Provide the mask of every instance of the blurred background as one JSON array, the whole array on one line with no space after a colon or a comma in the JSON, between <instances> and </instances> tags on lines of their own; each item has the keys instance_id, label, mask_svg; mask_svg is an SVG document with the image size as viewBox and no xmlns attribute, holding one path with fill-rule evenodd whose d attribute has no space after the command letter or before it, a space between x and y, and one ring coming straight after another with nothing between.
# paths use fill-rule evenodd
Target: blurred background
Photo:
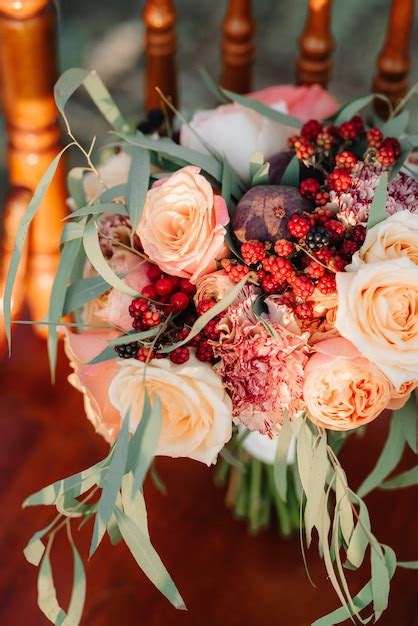
<instances>
[{"instance_id":1,"label":"blurred background","mask_svg":"<svg viewBox=\"0 0 418 626\"><path fill-rule=\"evenodd\" d=\"M223 626L306 626L339 604L325 576L323 564L312 549L309 562L316 589L309 584L301 557L298 536L284 543L274 528L255 538L224 508L224 493L213 486L212 473L196 462L163 460L157 465L170 493L164 497L147 484L151 534L188 605L189 613L176 613L142 575L123 545L112 549L107 540L87 567L88 601L82 626L136 626L139 622L151 626L212 626L219 623ZM36 570L25 562L21 551L29 536L49 522L51 513L44 510L19 511L22 500L41 486L91 464L106 454L106 444L94 433L83 412L81 396L67 385L68 363L60 356L57 385L50 387L45 342L24 329L16 333L13 359L2 361L0 372L0 494L2 498L2 519L0 525L0 616L0 626L42 626L49 623L36 606ZM96 69L124 113L141 117L143 106L144 34L140 18L144 3L139 0L58 0L60 60L61 70L76 66ZM375 66L375 56L382 46L391 0L334 0L333 33L337 42L330 91L341 101L369 93ZM219 25L225 12L225 1L176 0L180 106L186 112L213 105L213 99L196 70L201 64L215 77L220 76ZM293 81L298 38L305 24L306 0L254 0L253 5L257 24L254 88ZM417 502L407 490L394 495L378 492L369 498L378 538L397 548L399 559L417 559ZM418 577L415 572L397 572L388 612L381 621L382 626L418 626ZM373 423L362 440L350 441L342 456L354 488L375 464L387 427L386 419ZM67 111L74 133L85 146L95 133L100 137L108 129L82 89L70 101ZM53 561L58 588L64 603L72 572L68 550L59 541ZM0 127L0 165L0 207L6 191L6 156L4 126ZM418 80L418 23L415 19L411 52L415 64L410 76L410 85ZM90 529L84 529L80 538L82 554L86 557ZM411 125L418 129L418 109L415 105ZM364 583L366 574L354 577L354 588Z\"/></svg>"}]
</instances>

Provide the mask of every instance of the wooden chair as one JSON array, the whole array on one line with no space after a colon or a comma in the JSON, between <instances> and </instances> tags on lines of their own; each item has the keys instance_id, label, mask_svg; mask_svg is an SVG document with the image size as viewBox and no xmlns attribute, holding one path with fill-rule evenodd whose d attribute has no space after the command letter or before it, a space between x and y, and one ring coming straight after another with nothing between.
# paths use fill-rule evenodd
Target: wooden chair
<instances>
[{"instance_id":1,"label":"wooden chair","mask_svg":"<svg viewBox=\"0 0 418 626\"><path fill-rule=\"evenodd\" d=\"M57 77L56 54L56 14L53 0L0 0L0 73L2 77L2 96L9 143L8 156L10 186L34 190L41 175L59 148L60 136L56 110L53 100L53 86ZM65 211L64 165L62 165L33 224L25 269L21 273L16 292L25 294L34 319L41 319L47 310L49 291L57 261L59 236ZM148 110L160 105L160 98L155 90L157 86L177 104L176 41L175 27L176 13L172 0L146 0L143 17L146 25L146 53L145 106ZM251 0L226 0L227 7L221 33L222 70L220 80L224 87L240 93L250 92L252 69L255 52L254 38L255 24L252 14ZM393 103L397 102L407 91L410 62L409 50L415 0L392 0L386 39L378 58L373 89L386 94ZM299 42L299 56L296 63L297 83L327 85L331 73L334 42L331 32L331 16L332 0L308 0L306 26ZM25 203L21 194L19 202L9 202L7 229L4 245L10 245L18 217L24 209Z\"/></svg>"}]
</instances>

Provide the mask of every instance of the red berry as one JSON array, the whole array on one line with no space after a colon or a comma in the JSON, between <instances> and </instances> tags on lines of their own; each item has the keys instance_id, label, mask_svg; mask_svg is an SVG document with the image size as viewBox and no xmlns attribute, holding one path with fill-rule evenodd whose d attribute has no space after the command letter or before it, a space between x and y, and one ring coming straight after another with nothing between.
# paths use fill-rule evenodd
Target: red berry
<instances>
[{"instance_id":1,"label":"red berry","mask_svg":"<svg viewBox=\"0 0 418 626\"><path fill-rule=\"evenodd\" d=\"M316 179L312 178L308 178L300 182L299 189L302 196L309 199L314 199L316 195L320 189L320 183Z\"/></svg>"},{"instance_id":2,"label":"red berry","mask_svg":"<svg viewBox=\"0 0 418 626\"><path fill-rule=\"evenodd\" d=\"M359 135L363 132L364 128L362 120L359 116L354 116L351 120L344 122L339 126L338 131L339 136L345 140L345 141L349 141L357 139Z\"/></svg>"},{"instance_id":3,"label":"red berry","mask_svg":"<svg viewBox=\"0 0 418 626\"><path fill-rule=\"evenodd\" d=\"M376 158L380 165L385 167L389 167L394 164L396 160L394 151L391 146L387 147L382 146L378 151Z\"/></svg>"},{"instance_id":4,"label":"red berry","mask_svg":"<svg viewBox=\"0 0 418 626\"><path fill-rule=\"evenodd\" d=\"M290 308L290 309L294 309L296 305L296 300L294 295L291 291L287 291L281 295L279 299L281 304L283 304Z\"/></svg>"},{"instance_id":5,"label":"red berry","mask_svg":"<svg viewBox=\"0 0 418 626\"><path fill-rule=\"evenodd\" d=\"M309 141L316 139L322 130L322 126L316 119L311 119L305 123L302 127L301 132L302 137L303 137Z\"/></svg>"},{"instance_id":6,"label":"red berry","mask_svg":"<svg viewBox=\"0 0 418 626\"><path fill-rule=\"evenodd\" d=\"M359 134L363 133L364 131L364 124L362 118L358 115L356 115L352 117L351 122L354 126Z\"/></svg>"},{"instance_id":7,"label":"red berry","mask_svg":"<svg viewBox=\"0 0 418 626\"><path fill-rule=\"evenodd\" d=\"M141 294L146 298L153 300L157 300L158 296L154 286L154 285L149 284L151 285L147 285L141 290Z\"/></svg>"},{"instance_id":8,"label":"red berry","mask_svg":"<svg viewBox=\"0 0 418 626\"><path fill-rule=\"evenodd\" d=\"M171 278L159 278L155 283L155 289L158 295L163 297L168 295L172 293L175 287Z\"/></svg>"},{"instance_id":9,"label":"red berry","mask_svg":"<svg viewBox=\"0 0 418 626\"><path fill-rule=\"evenodd\" d=\"M360 224L354 226L352 233L352 237L355 241L361 245L364 241L366 236L366 228Z\"/></svg>"},{"instance_id":10,"label":"red berry","mask_svg":"<svg viewBox=\"0 0 418 626\"><path fill-rule=\"evenodd\" d=\"M315 202L317 206L322 206L326 205L329 201L329 193L326 191L320 191L316 194L315 198Z\"/></svg>"},{"instance_id":11,"label":"red berry","mask_svg":"<svg viewBox=\"0 0 418 626\"><path fill-rule=\"evenodd\" d=\"M196 351L196 355L197 359L203 362L211 362L214 358L214 354L212 346L206 341L200 341L197 346Z\"/></svg>"},{"instance_id":12,"label":"red berry","mask_svg":"<svg viewBox=\"0 0 418 626\"><path fill-rule=\"evenodd\" d=\"M336 255L332 256L328 263L328 267L332 270L336 272L338 272L343 271L346 265L346 261L340 256L339 255Z\"/></svg>"},{"instance_id":13,"label":"red berry","mask_svg":"<svg viewBox=\"0 0 418 626\"><path fill-rule=\"evenodd\" d=\"M357 242L351 239L352 240L348 239L343 242L341 249L341 253L346 259L351 260L351 259L354 254L359 248L359 246Z\"/></svg>"},{"instance_id":14,"label":"red berry","mask_svg":"<svg viewBox=\"0 0 418 626\"><path fill-rule=\"evenodd\" d=\"M147 362L152 359L155 358L155 351L149 348L143 347L141 347L138 351L136 355L137 359L143 362Z\"/></svg>"},{"instance_id":15,"label":"red berry","mask_svg":"<svg viewBox=\"0 0 418 626\"><path fill-rule=\"evenodd\" d=\"M129 313L131 317L136 318L140 318L145 311L149 310L149 305L148 301L144 298L137 298L133 299L129 307Z\"/></svg>"},{"instance_id":16,"label":"red berry","mask_svg":"<svg viewBox=\"0 0 418 626\"><path fill-rule=\"evenodd\" d=\"M401 150L401 146L399 142L396 138L392 137L386 137L382 143L382 147L386 147L387 148L391 147L393 150L396 159L400 156Z\"/></svg>"},{"instance_id":17,"label":"red berry","mask_svg":"<svg viewBox=\"0 0 418 626\"><path fill-rule=\"evenodd\" d=\"M298 318L304 320L311 320L313 317L313 309L312 304L311 304L307 302L303 302L305 303L300 303L296 305L295 309L295 313Z\"/></svg>"},{"instance_id":18,"label":"red berry","mask_svg":"<svg viewBox=\"0 0 418 626\"><path fill-rule=\"evenodd\" d=\"M284 239L279 239L275 244L274 249L276 253L279 257L289 257L294 253L295 249L294 245L293 243L289 241Z\"/></svg>"},{"instance_id":19,"label":"red berry","mask_svg":"<svg viewBox=\"0 0 418 626\"><path fill-rule=\"evenodd\" d=\"M132 324L133 329L137 331L141 331L145 329L144 328L142 321L142 318L138 317L137 317L133 319Z\"/></svg>"},{"instance_id":20,"label":"red berry","mask_svg":"<svg viewBox=\"0 0 418 626\"><path fill-rule=\"evenodd\" d=\"M298 214L293 214L288 221L287 228L290 234L297 239L303 239L309 231L311 227L309 220L305 217Z\"/></svg>"},{"instance_id":21,"label":"red berry","mask_svg":"<svg viewBox=\"0 0 418 626\"><path fill-rule=\"evenodd\" d=\"M263 269L273 275L275 280L278 282L283 282L289 277L293 270L291 262L287 259L286 259L272 255L262 260Z\"/></svg>"},{"instance_id":22,"label":"red berry","mask_svg":"<svg viewBox=\"0 0 418 626\"><path fill-rule=\"evenodd\" d=\"M324 224L331 219L332 219L333 215L332 211L329 209L325 209L327 208L320 207L315 210L315 215L318 223L323 224Z\"/></svg>"},{"instance_id":23,"label":"red berry","mask_svg":"<svg viewBox=\"0 0 418 626\"><path fill-rule=\"evenodd\" d=\"M370 147L372 147L379 148L381 144L383 139L383 134L378 128L374 127L367 132L367 142Z\"/></svg>"},{"instance_id":24,"label":"red berry","mask_svg":"<svg viewBox=\"0 0 418 626\"><path fill-rule=\"evenodd\" d=\"M315 150L313 146L306 140L301 138L296 140L294 144L294 148L296 151L296 157L300 160L307 162L314 156Z\"/></svg>"},{"instance_id":25,"label":"red berry","mask_svg":"<svg viewBox=\"0 0 418 626\"><path fill-rule=\"evenodd\" d=\"M176 335L176 339L177 341L181 341L187 337L190 333L190 328L184 327L181 329L180 329Z\"/></svg>"},{"instance_id":26,"label":"red berry","mask_svg":"<svg viewBox=\"0 0 418 626\"><path fill-rule=\"evenodd\" d=\"M189 345L193 347L197 347L200 342L204 340L203 335L199 333L193 337L189 342Z\"/></svg>"},{"instance_id":27,"label":"red berry","mask_svg":"<svg viewBox=\"0 0 418 626\"><path fill-rule=\"evenodd\" d=\"M346 228L344 226L340 221L335 219L332 219L327 221L324 225L324 227L329 236L330 242L334 244L343 240L345 236L346 232Z\"/></svg>"},{"instance_id":28,"label":"red berry","mask_svg":"<svg viewBox=\"0 0 418 626\"><path fill-rule=\"evenodd\" d=\"M315 261L311 260L305 269L305 273L312 279L317 279L321 277L325 274L325 267L319 263Z\"/></svg>"},{"instance_id":29,"label":"red berry","mask_svg":"<svg viewBox=\"0 0 418 626\"><path fill-rule=\"evenodd\" d=\"M262 260L265 256L265 247L263 243L259 241L254 239L246 242L242 245L241 250L242 257L245 263L249 265L253 265Z\"/></svg>"},{"instance_id":30,"label":"red berry","mask_svg":"<svg viewBox=\"0 0 418 626\"><path fill-rule=\"evenodd\" d=\"M351 172L357 162L357 158L353 152L346 150L344 150L336 155L335 162L337 168L345 169L349 172Z\"/></svg>"},{"instance_id":31,"label":"red berry","mask_svg":"<svg viewBox=\"0 0 418 626\"><path fill-rule=\"evenodd\" d=\"M233 282L237 283L241 281L249 272L250 271L248 267L244 265L240 264L236 264L238 265L232 265L230 270L228 273L229 277Z\"/></svg>"},{"instance_id":32,"label":"red berry","mask_svg":"<svg viewBox=\"0 0 418 626\"><path fill-rule=\"evenodd\" d=\"M209 299L204 299L199 301L196 308L199 315L203 315L205 313L217 303L214 299L208 300Z\"/></svg>"},{"instance_id":33,"label":"red berry","mask_svg":"<svg viewBox=\"0 0 418 626\"><path fill-rule=\"evenodd\" d=\"M142 324L144 328L151 328L159 325L161 321L161 316L160 312L156 311L152 311L150 310L146 312L145 312L142 317Z\"/></svg>"},{"instance_id":34,"label":"red berry","mask_svg":"<svg viewBox=\"0 0 418 626\"><path fill-rule=\"evenodd\" d=\"M322 277L318 280L317 286L321 293L325 294L330 294L336 292L336 280L334 274L328 272Z\"/></svg>"},{"instance_id":35,"label":"red berry","mask_svg":"<svg viewBox=\"0 0 418 626\"><path fill-rule=\"evenodd\" d=\"M274 275L270 274L266 274L259 283L264 292L268 294L279 293L285 289L287 285L285 281L279 281Z\"/></svg>"},{"instance_id":36,"label":"red berry","mask_svg":"<svg viewBox=\"0 0 418 626\"><path fill-rule=\"evenodd\" d=\"M315 252L315 257L323 263L327 265L329 262L332 256L332 252L326 245L319 250Z\"/></svg>"},{"instance_id":37,"label":"red berry","mask_svg":"<svg viewBox=\"0 0 418 626\"><path fill-rule=\"evenodd\" d=\"M196 286L191 283L188 279L183 278L180 282L179 287L181 291L190 296L193 296L196 292Z\"/></svg>"},{"instance_id":38,"label":"red berry","mask_svg":"<svg viewBox=\"0 0 418 626\"><path fill-rule=\"evenodd\" d=\"M326 131L319 133L316 139L316 142L317 146L326 152L330 151L334 143L334 138L331 133L330 133Z\"/></svg>"},{"instance_id":39,"label":"red berry","mask_svg":"<svg viewBox=\"0 0 418 626\"><path fill-rule=\"evenodd\" d=\"M298 275L300 276L296 276L292 283L292 289L295 296L303 300L307 300L314 290L314 285L312 281L308 277L303 275Z\"/></svg>"},{"instance_id":40,"label":"red berry","mask_svg":"<svg viewBox=\"0 0 418 626\"><path fill-rule=\"evenodd\" d=\"M190 301L189 296L182 292L177 292L172 294L170 298L170 304L173 311L178 312L184 311L188 306Z\"/></svg>"},{"instance_id":41,"label":"red berry","mask_svg":"<svg viewBox=\"0 0 418 626\"><path fill-rule=\"evenodd\" d=\"M182 346L173 350L169 355L170 360L174 363L180 365L188 361L190 356L190 352L188 348L184 346Z\"/></svg>"},{"instance_id":42,"label":"red berry","mask_svg":"<svg viewBox=\"0 0 418 626\"><path fill-rule=\"evenodd\" d=\"M329 188L337 192L343 192L348 190L351 184L351 178L349 173L344 169L335 168L329 175L327 179L327 183Z\"/></svg>"},{"instance_id":43,"label":"red berry","mask_svg":"<svg viewBox=\"0 0 418 626\"><path fill-rule=\"evenodd\" d=\"M153 283L163 276L163 273L157 265L151 265L147 270L147 275L151 282Z\"/></svg>"},{"instance_id":44,"label":"red berry","mask_svg":"<svg viewBox=\"0 0 418 626\"><path fill-rule=\"evenodd\" d=\"M203 331L204 336L208 339L213 341L217 341L219 339L220 335L220 330L217 329L218 323L220 318L217 316L208 322L204 328Z\"/></svg>"},{"instance_id":45,"label":"red berry","mask_svg":"<svg viewBox=\"0 0 418 626\"><path fill-rule=\"evenodd\" d=\"M295 143L302 138L298 135L293 135L288 138L288 146L291 150L295 149Z\"/></svg>"}]
</instances>

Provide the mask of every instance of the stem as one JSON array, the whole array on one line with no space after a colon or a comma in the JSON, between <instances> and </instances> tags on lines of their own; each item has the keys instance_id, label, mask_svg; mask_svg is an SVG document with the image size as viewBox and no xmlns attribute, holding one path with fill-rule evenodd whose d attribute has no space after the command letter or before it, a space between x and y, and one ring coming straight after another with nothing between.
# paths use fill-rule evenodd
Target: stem
<instances>
[{"instance_id":1,"label":"stem","mask_svg":"<svg viewBox=\"0 0 418 626\"><path fill-rule=\"evenodd\" d=\"M252 458L250 462L250 476L249 499L249 528L251 532L257 532L260 527L260 522L259 518L261 506L261 489L262 463L258 459Z\"/></svg>"},{"instance_id":2,"label":"stem","mask_svg":"<svg viewBox=\"0 0 418 626\"><path fill-rule=\"evenodd\" d=\"M268 477L270 486L270 490L272 494L278 518L280 532L283 537L287 537L291 535L292 530L292 526L290 517L288 509L286 504L281 498L276 488L274 478L274 469L272 465L267 466L268 472Z\"/></svg>"}]
</instances>

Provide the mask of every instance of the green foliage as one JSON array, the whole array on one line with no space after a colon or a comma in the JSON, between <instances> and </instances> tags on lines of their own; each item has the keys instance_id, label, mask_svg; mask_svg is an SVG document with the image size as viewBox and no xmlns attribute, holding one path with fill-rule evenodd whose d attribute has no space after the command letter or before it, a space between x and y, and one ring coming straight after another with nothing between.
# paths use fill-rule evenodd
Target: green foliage
<instances>
[{"instance_id":1,"label":"green foliage","mask_svg":"<svg viewBox=\"0 0 418 626\"><path fill-rule=\"evenodd\" d=\"M383 172L380 177L371 205L370 204L369 216L367 224L367 228L371 228L386 219L387 186L388 180L388 176L387 172Z\"/></svg>"},{"instance_id":2,"label":"green foliage","mask_svg":"<svg viewBox=\"0 0 418 626\"><path fill-rule=\"evenodd\" d=\"M259 102L249 97L240 95L226 89L221 88L222 93L231 100L256 112L263 116L281 124L297 129L301 128L303 124L298 118L278 111Z\"/></svg>"}]
</instances>

